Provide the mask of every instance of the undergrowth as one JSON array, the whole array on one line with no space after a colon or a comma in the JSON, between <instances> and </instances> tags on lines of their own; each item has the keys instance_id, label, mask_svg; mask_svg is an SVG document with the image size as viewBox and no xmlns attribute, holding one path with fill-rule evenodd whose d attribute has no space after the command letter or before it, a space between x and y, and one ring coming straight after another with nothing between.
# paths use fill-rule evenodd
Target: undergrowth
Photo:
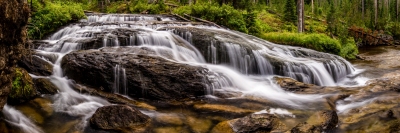
<instances>
[{"instance_id":1,"label":"undergrowth","mask_svg":"<svg viewBox=\"0 0 400 133\"><path fill-rule=\"evenodd\" d=\"M28 31L29 38L34 39L41 39L46 35L54 31L60 27L67 24L72 21L76 21L80 19L85 18L85 15L83 11L86 6L82 3L73 2L69 1L57 1L55 0L51 2L47 1L33 0L32 2L33 8L32 6L33 12L30 20L30 25Z\"/></svg>"}]
</instances>

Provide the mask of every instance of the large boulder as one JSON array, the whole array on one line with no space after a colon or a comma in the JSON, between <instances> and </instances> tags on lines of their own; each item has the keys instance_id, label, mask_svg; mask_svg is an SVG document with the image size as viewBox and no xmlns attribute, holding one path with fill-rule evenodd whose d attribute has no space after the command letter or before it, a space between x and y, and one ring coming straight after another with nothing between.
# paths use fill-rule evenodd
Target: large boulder
<instances>
[{"instance_id":1,"label":"large boulder","mask_svg":"<svg viewBox=\"0 0 400 133\"><path fill-rule=\"evenodd\" d=\"M33 84L33 80L32 79L26 70L21 68L16 68L15 71L15 77L12 82L12 87L10 93L8 97L8 101L6 101L10 104L17 104L21 103L26 102L34 98L39 95L38 94L37 91Z\"/></svg>"},{"instance_id":2,"label":"large boulder","mask_svg":"<svg viewBox=\"0 0 400 133\"><path fill-rule=\"evenodd\" d=\"M35 55L34 56L30 55L24 55L18 62L19 67L23 68L26 70L30 73L41 76L48 76L52 75L53 67L49 62L42 59Z\"/></svg>"},{"instance_id":3,"label":"large boulder","mask_svg":"<svg viewBox=\"0 0 400 133\"><path fill-rule=\"evenodd\" d=\"M98 129L109 130L115 130L124 132L125 131L136 131L141 132L145 130L145 127L149 125L150 121L150 117L147 116L142 113L138 110L130 106L122 105L110 105L112 106L107 106L99 108L96 111L91 118L90 121L91 126Z\"/></svg>"},{"instance_id":4,"label":"large boulder","mask_svg":"<svg viewBox=\"0 0 400 133\"><path fill-rule=\"evenodd\" d=\"M187 98L191 98L204 95L207 84L206 76L208 72L207 69L197 66L195 66L173 62L157 56L137 54L135 53L148 52L145 47L141 48L134 47L130 53L126 52L127 48L107 48L99 50L89 50L73 52L67 55L63 58L62 65L64 72L70 79L74 79L76 82L96 88L101 88L108 92L115 92L133 97L134 98L143 98L159 100L177 100ZM126 84L126 90L124 87Z\"/></svg>"}]
</instances>

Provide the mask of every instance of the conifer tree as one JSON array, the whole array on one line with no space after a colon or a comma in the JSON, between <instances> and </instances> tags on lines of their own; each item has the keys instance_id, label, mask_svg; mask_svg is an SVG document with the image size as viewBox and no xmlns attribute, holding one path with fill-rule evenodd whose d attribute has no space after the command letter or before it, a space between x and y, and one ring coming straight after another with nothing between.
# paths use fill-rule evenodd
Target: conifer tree
<instances>
[{"instance_id":1,"label":"conifer tree","mask_svg":"<svg viewBox=\"0 0 400 133\"><path fill-rule=\"evenodd\" d=\"M295 10L295 0L287 0L285 5L284 20L292 23L296 23L297 19L297 16Z\"/></svg>"}]
</instances>

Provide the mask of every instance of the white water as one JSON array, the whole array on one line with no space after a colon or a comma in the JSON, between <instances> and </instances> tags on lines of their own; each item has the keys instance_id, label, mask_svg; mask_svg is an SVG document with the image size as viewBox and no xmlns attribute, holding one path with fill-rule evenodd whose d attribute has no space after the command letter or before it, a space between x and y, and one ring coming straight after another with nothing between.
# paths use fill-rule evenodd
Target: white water
<instances>
[{"instance_id":1,"label":"white water","mask_svg":"<svg viewBox=\"0 0 400 133\"><path fill-rule=\"evenodd\" d=\"M57 84L58 87L67 88L62 91L67 93L70 89L67 83L67 79L62 77L62 71L59 65L61 60L64 55L71 51L77 50L82 48L80 41L96 37L95 33L103 33L102 45L97 48L106 47L117 47L125 43L124 46L137 47L145 47L155 52L152 52L159 56L178 63L182 63L200 66L208 68L213 74L206 77L212 82L207 89L207 94L213 94L214 91L236 91L241 92L246 96L254 96L266 98L284 104L299 107L305 102L312 102L321 100L324 96L322 95L301 95L283 91L280 87L273 83L272 76L276 74L291 77L307 83L331 86L337 85L338 81L342 81L346 80L346 76L354 71L354 68L345 60L337 56L322 53L318 53L312 50L300 49L296 47L281 46L240 33L207 26L190 26L188 27L209 32L216 33L206 46L206 55L203 55L193 44L193 36L191 32L182 32L174 29L173 27L184 28L189 26L180 26L174 23L159 25L141 25L145 22L152 21L160 21L161 16L141 16L143 17L128 15L93 15L88 17L88 20L83 22L89 22L89 25L82 26L76 25L72 25L61 30L48 39L59 39L59 41L41 49L50 54L58 54L58 59L55 64L54 73L52 82ZM116 64L113 76L115 80L113 90L117 93L126 94L127 91L125 69ZM125 39L121 40L111 31L124 30L131 32ZM281 64L277 66L271 63L271 59L281 61ZM91 26L91 22L100 22L105 23ZM164 17L162 20L170 21L175 19ZM218 53L221 49L226 51L226 53ZM156 29L168 29L165 31L159 31ZM80 99L88 99L86 95ZM62 100L66 98L60 98L62 102L69 102ZM125 51L125 53L129 53L133 51ZM308 52L309 56L303 53ZM74 97L77 95L73 95L69 97Z\"/></svg>"},{"instance_id":2,"label":"white water","mask_svg":"<svg viewBox=\"0 0 400 133\"><path fill-rule=\"evenodd\" d=\"M217 33L209 43L205 44L206 48L205 52L198 49L193 45L193 35L189 32L178 32L174 30L159 31L159 29L166 26L183 28L188 27L173 23L169 24L146 25L146 21L170 21L176 19L149 16L109 15L98 16L94 15L88 17L88 20L81 22L89 22L89 25L81 26L78 24L72 25L59 31L49 38L48 44L40 46L37 52L44 57L51 57L56 59L48 59L54 66L52 75L48 77L54 85L58 87L60 92L53 97L55 111L82 117L81 129L86 123L86 119L90 117L98 107L111 104L103 99L87 95L83 95L78 93L71 88L69 79L64 76L63 72L60 66L62 58L70 52L86 48L84 41L98 37L100 33L105 36L100 37L101 46L97 46L92 48L110 47L129 48L148 48L151 53L175 62L204 67L209 69L210 73L204 80L212 81L206 89L207 95L212 95L216 91L222 92L229 91L241 92L245 96L264 98L275 102L279 104L300 108L306 103L315 102L324 100L325 95L302 95L284 91L271 79L275 75L281 75L295 78L304 82L330 86L335 85L340 81L347 82L346 76L354 71L351 64L339 57L327 54L317 53L311 50L306 50L311 56L305 55L299 48L282 46L278 45L236 32L205 26L188 26L191 28ZM113 68L115 72L110 74L114 79L114 93L126 94L130 88L127 85L125 69L123 66L117 65ZM111 31L124 30L131 32L125 39L121 39ZM282 64L278 66L272 62L278 59ZM270 110L270 112L277 113L282 112L282 110ZM90 25L93 22L100 22L105 24ZM226 53L218 53L221 49L226 51ZM127 51L123 53L131 53L134 51ZM231 38L227 37L223 35L233 36ZM330 58L326 61L324 57ZM118 23L108 23L110 22L120 22Z\"/></svg>"},{"instance_id":3,"label":"white water","mask_svg":"<svg viewBox=\"0 0 400 133\"><path fill-rule=\"evenodd\" d=\"M28 118L19 111L10 106L6 104L3 109L2 112L4 115L6 122L7 122L12 125L17 127L21 130L26 133L43 133L43 131L38 127Z\"/></svg>"}]
</instances>

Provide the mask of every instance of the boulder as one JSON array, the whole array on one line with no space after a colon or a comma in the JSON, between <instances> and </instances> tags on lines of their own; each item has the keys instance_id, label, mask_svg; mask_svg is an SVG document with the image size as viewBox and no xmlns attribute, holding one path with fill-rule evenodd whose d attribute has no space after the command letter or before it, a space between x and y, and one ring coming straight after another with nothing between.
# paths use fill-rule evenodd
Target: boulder
<instances>
[{"instance_id":1,"label":"boulder","mask_svg":"<svg viewBox=\"0 0 400 133\"><path fill-rule=\"evenodd\" d=\"M286 129L286 125L279 120L277 116L269 114L252 114L245 117L230 121L231 126L232 124L232 129L237 133L242 133L253 132L257 133L266 132L282 132Z\"/></svg>"},{"instance_id":2,"label":"boulder","mask_svg":"<svg viewBox=\"0 0 400 133\"><path fill-rule=\"evenodd\" d=\"M115 130L124 132L129 131L142 132L149 125L150 121L150 117L147 116L142 113L138 110L133 107L124 105L112 105L110 106L105 106L97 109L96 111L90 119L90 125L95 128L99 129L108 130Z\"/></svg>"},{"instance_id":3,"label":"boulder","mask_svg":"<svg viewBox=\"0 0 400 133\"><path fill-rule=\"evenodd\" d=\"M49 79L45 78L38 78L33 80L35 87L40 94L56 94L58 92L58 88L51 82L50 83Z\"/></svg>"},{"instance_id":4,"label":"boulder","mask_svg":"<svg viewBox=\"0 0 400 133\"><path fill-rule=\"evenodd\" d=\"M70 79L74 79L78 83L97 88L101 88L107 92L115 92L127 95L133 98L143 98L155 100L177 100L187 98L191 98L204 95L207 84L206 76L209 70L198 66L195 66L173 62L157 56L139 54L142 52L149 52L145 47L141 48L131 48L129 53L121 51L119 50L127 50L127 48L107 48L99 50L90 50L78 51L70 53L63 58L62 65L64 72ZM126 89L122 87L126 85Z\"/></svg>"},{"instance_id":5,"label":"boulder","mask_svg":"<svg viewBox=\"0 0 400 133\"><path fill-rule=\"evenodd\" d=\"M34 98L39 95L38 94L36 88L34 87L32 78L30 76L27 71L21 68L16 68L15 71L15 77L12 82L12 86L11 91L8 97L8 101L6 101L10 104L16 104L26 102Z\"/></svg>"},{"instance_id":6,"label":"boulder","mask_svg":"<svg viewBox=\"0 0 400 133\"><path fill-rule=\"evenodd\" d=\"M338 116L336 112L331 110L326 110L328 111L319 111L312 115L306 122L298 124L298 125L291 129L291 132L294 133L301 133L320 132L324 132L331 131L336 128L336 127L338 123Z\"/></svg>"},{"instance_id":7,"label":"boulder","mask_svg":"<svg viewBox=\"0 0 400 133\"><path fill-rule=\"evenodd\" d=\"M18 61L18 66L25 69L26 70L30 73L35 74L33 75L44 76L48 76L52 75L53 69L53 68L52 64L47 61L46 61L39 57L34 55L35 56L30 55L26 55L22 57L21 60Z\"/></svg>"},{"instance_id":8,"label":"boulder","mask_svg":"<svg viewBox=\"0 0 400 133\"><path fill-rule=\"evenodd\" d=\"M253 114L246 116L245 117L221 122L214 127L211 132L214 133L222 132L231 133L246 133L250 132L254 133L275 132L284 132L287 128L285 124L281 122L277 116L275 115L263 113L264 114Z\"/></svg>"}]
</instances>

